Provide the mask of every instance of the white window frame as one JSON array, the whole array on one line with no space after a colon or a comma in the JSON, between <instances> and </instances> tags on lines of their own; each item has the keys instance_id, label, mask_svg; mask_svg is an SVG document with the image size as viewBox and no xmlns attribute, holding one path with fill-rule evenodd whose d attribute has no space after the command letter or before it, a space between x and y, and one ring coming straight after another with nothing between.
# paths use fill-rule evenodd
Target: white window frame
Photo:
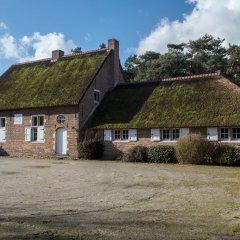
<instances>
[{"instance_id":1,"label":"white window frame","mask_svg":"<svg viewBox=\"0 0 240 240\"><path fill-rule=\"evenodd\" d=\"M231 139L231 137L230 128L226 127L221 127L219 133L220 134L219 139L224 142L225 141L230 141ZM225 136L223 139L222 135L222 129L226 130L227 128L227 133L225 132L223 133L224 135L227 134L228 135L227 139Z\"/></svg>"},{"instance_id":2,"label":"white window frame","mask_svg":"<svg viewBox=\"0 0 240 240\"><path fill-rule=\"evenodd\" d=\"M231 140L236 141L236 142L240 141L240 138L234 138L233 136L234 132L233 134L233 129L239 129L240 131L240 127L234 127L232 128L231 129ZM236 134L238 134L237 132ZM240 133L239 132L239 134L240 134Z\"/></svg>"},{"instance_id":3,"label":"white window frame","mask_svg":"<svg viewBox=\"0 0 240 240\"><path fill-rule=\"evenodd\" d=\"M116 142L124 142L137 141L137 129L114 129L113 132L113 141ZM116 134L116 130L117 131L121 134L120 135L120 138L116 138L116 135L119 135L119 134Z\"/></svg>"},{"instance_id":4,"label":"white window frame","mask_svg":"<svg viewBox=\"0 0 240 240\"><path fill-rule=\"evenodd\" d=\"M172 141L177 141L180 137L180 128L174 128L171 130L172 136ZM173 136L177 133L174 133L174 131L178 131L178 132L177 136L178 134L177 138L175 135L175 137Z\"/></svg>"},{"instance_id":5,"label":"white window frame","mask_svg":"<svg viewBox=\"0 0 240 240\"><path fill-rule=\"evenodd\" d=\"M171 132L169 128L165 128L163 129L162 130L162 141L165 142L170 142L171 140L171 134L170 136ZM164 131L168 131L168 138L164 138Z\"/></svg>"},{"instance_id":6,"label":"white window frame","mask_svg":"<svg viewBox=\"0 0 240 240\"><path fill-rule=\"evenodd\" d=\"M25 130L25 140L26 142L37 143L44 143L45 141L44 134L45 136L45 127L44 129L45 123L45 115L32 115L31 118L31 127L26 127ZM33 134L34 129L36 129L37 138L35 140ZM33 125L34 123L33 118L36 117L37 117L37 125ZM40 117L43 117L43 125L40 125ZM30 133L30 137L29 135Z\"/></svg>"}]
</instances>

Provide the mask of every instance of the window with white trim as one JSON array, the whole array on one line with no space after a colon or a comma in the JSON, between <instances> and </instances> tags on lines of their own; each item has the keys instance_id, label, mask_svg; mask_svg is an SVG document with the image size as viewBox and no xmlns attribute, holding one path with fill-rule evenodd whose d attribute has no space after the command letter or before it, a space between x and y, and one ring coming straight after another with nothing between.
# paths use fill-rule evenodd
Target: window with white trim
<instances>
[{"instance_id":1,"label":"window with white trim","mask_svg":"<svg viewBox=\"0 0 240 240\"><path fill-rule=\"evenodd\" d=\"M117 140L121 140L121 130L114 130L114 139Z\"/></svg>"},{"instance_id":2,"label":"window with white trim","mask_svg":"<svg viewBox=\"0 0 240 240\"><path fill-rule=\"evenodd\" d=\"M30 127L26 127L25 130L25 141L32 142L44 142L44 116L42 115L34 115L31 120L32 126Z\"/></svg>"},{"instance_id":3,"label":"window with white trim","mask_svg":"<svg viewBox=\"0 0 240 240\"><path fill-rule=\"evenodd\" d=\"M131 130L125 129L121 130L117 129L118 130L114 130L113 135L114 137L114 141L137 141L137 130L135 129L129 129Z\"/></svg>"},{"instance_id":4,"label":"window with white trim","mask_svg":"<svg viewBox=\"0 0 240 240\"><path fill-rule=\"evenodd\" d=\"M240 138L240 128L232 128L232 139L235 140L239 140Z\"/></svg>"},{"instance_id":5,"label":"window with white trim","mask_svg":"<svg viewBox=\"0 0 240 240\"><path fill-rule=\"evenodd\" d=\"M221 128L220 131L220 136L222 140L228 140L229 138L229 128Z\"/></svg>"},{"instance_id":6,"label":"window with white trim","mask_svg":"<svg viewBox=\"0 0 240 240\"><path fill-rule=\"evenodd\" d=\"M129 131L127 130L122 130L122 139L124 140L128 140L129 136Z\"/></svg>"},{"instance_id":7,"label":"window with white trim","mask_svg":"<svg viewBox=\"0 0 240 240\"><path fill-rule=\"evenodd\" d=\"M163 129L162 132L162 137L163 141L169 141L170 139L170 130L168 129Z\"/></svg>"},{"instance_id":8,"label":"window with white trim","mask_svg":"<svg viewBox=\"0 0 240 240\"><path fill-rule=\"evenodd\" d=\"M95 103L99 103L100 99L100 91L96 89L94 91L94 101Z\"/></svg>"},{"instance_id":9,"label":"window with white trim","mask_svg":"<svg viewBox=\"0 0 240 240\"><path fill-rule=\"evenodd\" d=\"M177 140L180 136L180 129L172 129L172 136L173 140Z\"/></svg>"}]
</instances>

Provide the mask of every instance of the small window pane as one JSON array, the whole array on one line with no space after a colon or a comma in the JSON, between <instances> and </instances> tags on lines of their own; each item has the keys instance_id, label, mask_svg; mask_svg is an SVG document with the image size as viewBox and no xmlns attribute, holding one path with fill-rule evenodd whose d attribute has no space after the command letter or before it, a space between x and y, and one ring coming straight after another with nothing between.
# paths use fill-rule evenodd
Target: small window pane
<instances>
[{"instance_id":1,"label":"small window pane","mask_svg":"<svg viewBox=\"0 0 240 240\"><path fill-rule=\"evenodd\" d=\"M240 128L233 128L232 131L232 138L235 139L240 139Z\"/></svg>"},{"instance_id":2,"label":"small window pane","mask_svg":"<svg viewBox=\"0 0 240 240\"><path fill-rule=\"evenodd\" d=\"M39 116L39 120L38 123L39 125L37 126L43 126L44 124L44 117L43 116Z\"/></svg>"},{"instance_id":3,"label":"small window pane","mask_svg":"<svg viewBox=\"0 0 240 240\"><path fill-rule=\"evenodd\" d=\"M162 134L163 132L163 140L169 140L170 138L169 133L169 129L163 129Z\"/></svg>"},{"instance_id":4,"label":"small window pane","mask_svg":"<svg viewBox=\"0 0 240 240\"><path fill-rule=\"evenodd\" d=\"M120 140L121 138L121 134L120 130L115 130L114 133L114 139L116 140Z\"/></svg>"},{"instance_id":5,"label":"small window pane","mask_svg":"<svg viewBox=\"0 0 240 240\"><path fill-rule=\"evenodd\" d=\"M175 140L179 138L180 136L180 130L178 129L174 129L172 130L173 132L173 140Z\"/></svg>"},{"instance_id":6,"label":"small window pane","mask_svg":"<svg viewBox=\"0 0 240 240\"><path fill-rule=\"evenodd\" d=\"M38 128L35 127L31 128L31 141L37 141L37 129Z\"/></svg>"},{"instance_id":7,"label":"small window pane","mask_svg":"<svg viewBox=\"0 0 240 240\"><path fill-rule=\"evenodd\" d=\"M229 137L229 129L227 128L221 128L221 139L228 139Z\"/></svg>"},{"instance_id":8,"label":"small window pane","mask_svg":"<svg viewBox=\"0 0 240 240\"><path fill-rule=\"evenodd\" d=\"M0 118L0 127L5 127L5 118Z\"/></svg>"},{"instance_id":9,"label":"small window pane","mask_svg":"<svg viewBox=\"0 0 240 240\"><path fill-rule=\"evenodd\" d=\"M37 116L33 116L32 119L32 126L38 126L38 117Z\"/></svg>"},{"instance_id":10,"label":"small window pane","mask_svg":"<svg viewBox=\"0 0 240 240\"><path fill-rule=\"evenodd\" d=\"M129 137L128 130L123 130L122 132L122 136L123 140L128 140L128 135Z\"/></svg>"}]
</instances>

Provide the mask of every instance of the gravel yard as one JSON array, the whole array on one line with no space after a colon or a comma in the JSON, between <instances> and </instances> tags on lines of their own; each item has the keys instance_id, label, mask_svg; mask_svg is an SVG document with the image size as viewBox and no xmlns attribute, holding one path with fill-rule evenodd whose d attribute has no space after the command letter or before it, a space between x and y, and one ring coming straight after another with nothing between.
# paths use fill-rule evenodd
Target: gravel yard
<instances>
[{"instance_id":1,"label":"gravel yard","mask_svg":"<svg viewBox=\"0 0 240 240\"><path fill-rule=\"evenodd\" d=\"M0 158L0 239L60 239L64 240L73 239L185 239L199 240L208 239L240 239L240 168L225 167L157 164L139 164L108 161L84 161L37 159Z\"/></svg>"}]
</instances>

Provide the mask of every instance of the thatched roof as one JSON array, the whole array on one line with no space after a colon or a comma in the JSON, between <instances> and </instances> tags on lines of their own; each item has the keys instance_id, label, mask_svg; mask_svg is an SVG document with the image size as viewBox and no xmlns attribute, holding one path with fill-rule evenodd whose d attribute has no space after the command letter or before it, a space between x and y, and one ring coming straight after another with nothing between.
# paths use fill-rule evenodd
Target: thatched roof
<instances>
[{"instance_id":1,"label":"thatched roof","mask_svg":"<svg viewBox=\"0 0 240 240\"><path fill-rule=\"evenodd\" d=\"M212 75L206 78L170 79L163 81L132 84L126 84L120 85L107 95L96 113L89 126L96 129L136 128L149 128L180 127L194 127L227 126L240 126L240 88L229 80L221 76Z\"/></svg>"},{"instance_id":2,"label":"thatched roof","mask_svg":"<svg viewBox=\"0 0 240 240\"><path fill-rule=\"evenodd\" d=\"M4 73L0 78L0 110L30 108L71 105L77 104L103 63L110 52L106 49L98 50L85 53L69 55L63 57L57 61L54 62L48 59L38 61L12 65L7 72Z\"/></svg>"}]
</instances>

